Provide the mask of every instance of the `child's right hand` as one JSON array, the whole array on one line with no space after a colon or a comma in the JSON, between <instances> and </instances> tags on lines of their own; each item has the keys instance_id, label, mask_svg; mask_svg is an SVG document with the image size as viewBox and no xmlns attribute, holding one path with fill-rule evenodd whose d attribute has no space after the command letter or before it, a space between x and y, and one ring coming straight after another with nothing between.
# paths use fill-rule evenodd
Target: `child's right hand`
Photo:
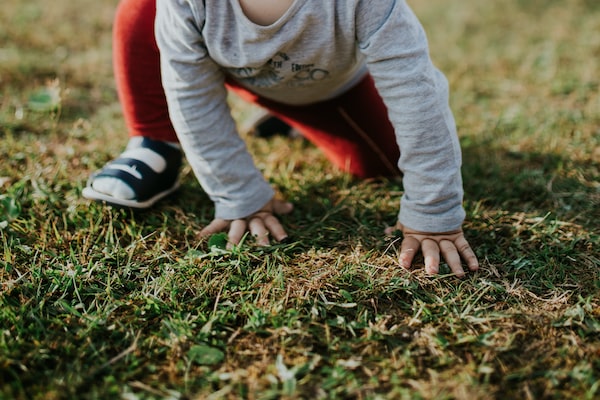
<instances>
[{"instance_id":1,"label":"child's right hand","mask_svg":"<svg viewBox=\"0 0 600 400\"><path fill-rule=\"evenodd\" d=\"M244 235L249 231L256 239L257 244L264 246L270 245L269 236L272 236L276 241L280 242L288 237L287 233L275 215L282 215L290 213L293 209L293 204L279 199L273 198L264 206L258 211L244 218L232 220L228 220L216 218L200 232L200 236L205 237L220 232L228 230L228 241L227 248L231 248L234 245L238 245Z\"/></svg>"}]
</instances>

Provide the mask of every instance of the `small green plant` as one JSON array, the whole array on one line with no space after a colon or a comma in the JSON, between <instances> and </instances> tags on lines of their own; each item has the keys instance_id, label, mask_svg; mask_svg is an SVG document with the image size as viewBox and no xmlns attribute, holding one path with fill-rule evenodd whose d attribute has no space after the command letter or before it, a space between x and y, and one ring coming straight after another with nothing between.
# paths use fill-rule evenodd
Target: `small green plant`
<instances>
[{"instance_id":1,"label":"small green plant","mask_svg":"<svg viewBox=\"0 0 600 400\"><path fill-rule=\"evenodd\" d=\"M19 204L15 198L7 195L0 195L0 229L6 229L11 221L18 217L21 213L21 209Z\"/></svg>"}]
</instances>

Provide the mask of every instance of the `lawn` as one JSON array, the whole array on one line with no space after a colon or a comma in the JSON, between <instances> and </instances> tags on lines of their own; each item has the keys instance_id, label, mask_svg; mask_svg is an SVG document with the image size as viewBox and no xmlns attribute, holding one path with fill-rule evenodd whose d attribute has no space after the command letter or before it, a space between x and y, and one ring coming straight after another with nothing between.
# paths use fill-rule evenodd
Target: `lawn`
<instances>
[{"instance_id":1,"label":"lawn","mask_svg":"<svg viewBox=\"0 0 600 400\"><path fill-rule=\"evenodd\" d=\"M402 187L400 181L357 181L331 167L318 150L301 139L245 137L258 165L272 184L295 204L295 211L282 219L293 240L262 249L249 240L229 252L196 235L212 218L213 208L186 164L179 193L141 214L86 201L80 194L90 174L122 151L127 139L111 71L111 23L117 1L3 0L0 15L0 399L302 399L592 399L600 397L600 4L597 0L409 1L427 29L433 61L447 75L462 147L466 211L465 232L481 261L481 269L461 280L449 275L446 266L436 278L425 275L421 259L413 271L402 270L397 263L397 239L384 237L383 228L394 223ZM240 126L257 110L232 97L230 102Z\"/></svg>"}]
</instances>

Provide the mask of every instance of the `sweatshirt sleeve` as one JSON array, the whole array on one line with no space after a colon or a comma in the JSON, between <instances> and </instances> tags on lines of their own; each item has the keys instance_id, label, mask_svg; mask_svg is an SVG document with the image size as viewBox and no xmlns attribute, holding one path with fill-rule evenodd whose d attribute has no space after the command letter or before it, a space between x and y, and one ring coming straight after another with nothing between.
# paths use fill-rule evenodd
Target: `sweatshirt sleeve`
<instances>
[{"instance_id":1,"label":"sweatshirt sleeve","mask_svg":"<svg viewBox=\"0 0 600 400\"><path fill-rule=\"evenodd\" d=\"M389 117L394 127L401 154L398 165L403 174L404 193L401 199L399 220L404 226L418 231L433 232L451 231L460 228L465 216L462 204L463 192L461 173L461 153L454 119L448 103L448 82L441 72L434 67L430 58L427 40L420 22L403 0L361 0L356 11L357 39L360 49L366 57L368 67L376 86L388 109Z\"/></svg>"},{"instance_id":2,"label":"sweatshirt sleeve","mask_svg":"<svg viewBox=\"0 0 600 400\"><path fill-rule=\"evenodd\" d=\"M244 142L239 135L228 104L223 72L211 59L202 36L204 16L203 2L184 0L157 1L157 14L155 22L155 33L161 56L162 79L171 119L187 159L202 187L215 204L215 217L226 219L243 218L259 210L274 196L274 191L255 166Z\"/></svg>"}]
</instances>

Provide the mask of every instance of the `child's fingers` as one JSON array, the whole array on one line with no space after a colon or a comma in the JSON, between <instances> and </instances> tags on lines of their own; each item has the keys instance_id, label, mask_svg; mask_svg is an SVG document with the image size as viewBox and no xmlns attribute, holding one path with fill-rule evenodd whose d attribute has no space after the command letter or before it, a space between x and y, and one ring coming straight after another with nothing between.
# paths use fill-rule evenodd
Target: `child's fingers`
<instances>
[{"instance_id":1,"label":"child's fingers","mask_svg":"<svg viewBox=\"0 0 600 400\"><path fill-rule=\"evenodd\" d=\"M401 231L402 231L403 227L403 225L398 221L395 225L387 227L384 229L384 233L388 236L391 236L395 234L396 232Z\"/></svg>"},{"instance_id":2,"label":"child's fingers","mask_svg":"<svg viewBox=\"0 0 600 400\"><path fill-rule=\"evenodd\" d=\"M439 272L440 254L440 249L436 241L428 238L421 241L421 246L424 259L426 272L431 275L435 275Z\"/></svg>"},{"instance_id":3,"label":"child's fingers","mask_svg":"<svg viewBox=\"0 0 600 400\"><path fill-rule=\"evenodd\" d=\"M256 238L256 243L261 246L269 246L269 232L265 226L264 220L260 217L256 216L256 217L251 218L248 224L248 229L252 235Z\"/></svg>"},{"instance_id":4,"label":"child's fingers","mask_svg":"<svg viewBox=\"0 0 600 400\"><path fill-rule=\"evenodd\" d=\"M415 237L407 236L402 240L400 253L399 256L399 261L401 266L406 269L410 269L413 260L420 248L420 243Z\"/></svg>"},{"instance_id":5,"label":"child's fingers","mask_svg":"<svg viewBox=\"0 0 600 400\"><path fill-rule=\"evenodd\" d=\"M271 234L276 241L280 242L289 236L279 221L275 216L271 215L266 215L263 219L265 226Z\"/></svg>"},{"instance_id":6,"label":"child's fingers","mask_svg":"<svg viewBox=\"0 0 600 400\"><path fill-rule=\"evenodd\" d=\"M272 200L272 206L274 214L283 215L290 213L293 209L293 205L292 203L277 199Z\"/></svg>"},{"instance_id":7,"label":"child's fingers","mask_svg":"<svg viewBox=\"0 0 600 400\"><path fill-rule=\"evenodd\" d=\"M477 257L464 236L462 235L456 239L454 243L458 251L466 263L468 267L471 271L476 271L479 267L479 263Z\"/></svg>"},{"instance_id":8,"label":"child's fingers","mask_svg":"<svg viewBox=\"0 0 600 400\"><path fill-rule=\"evenodd\" d=\"M244 219L226 220L217 218L199 232L199 236L204 237L228 230L228 243L227 248L239 244L245 233L249 231L256 239L257 244L265 246L269 246L269 233L279 242L287 238L288 236L282 225L272 212L279 214L286 214L292 211L293 207L292 203L274 199L259 211Z\"/></svg>"},{"instance_id":9,"label":"child's fingers","mask_svg":"<svg viewBox=\"0 0 600 400\"><path fill-rule=\"evenodd\" d=\"M229 225L230 222L226 220L220 219L214 219L211 223L201 230L199 234L201 236L208 236L226 230Z\"/></svg>"},{"instance_id":10,"label":"child's fingers","mask_svg":"<svg viewBox=\"0 0 600 400\"><path fill-rule=\"evenodd\" d=\"M238 245L246 231L247 227L246 220L237 219L230 222L230 225L228 235L229 242L228 246L229 248L229 244Z\"/></svg>"},{"instance_id":11,"label":"child's fingers","mask_svg":"<svg viewBox=\"0 0 600 400\"><path fill-rule=\"evenodd\" d=\"M444 259L451 269L456 276L460 278L464 277L465 273L461 263L461 259L459 254L455 245L451 240L440 240L439 245L440 251Z\"/></svg>"}]
</instances>

